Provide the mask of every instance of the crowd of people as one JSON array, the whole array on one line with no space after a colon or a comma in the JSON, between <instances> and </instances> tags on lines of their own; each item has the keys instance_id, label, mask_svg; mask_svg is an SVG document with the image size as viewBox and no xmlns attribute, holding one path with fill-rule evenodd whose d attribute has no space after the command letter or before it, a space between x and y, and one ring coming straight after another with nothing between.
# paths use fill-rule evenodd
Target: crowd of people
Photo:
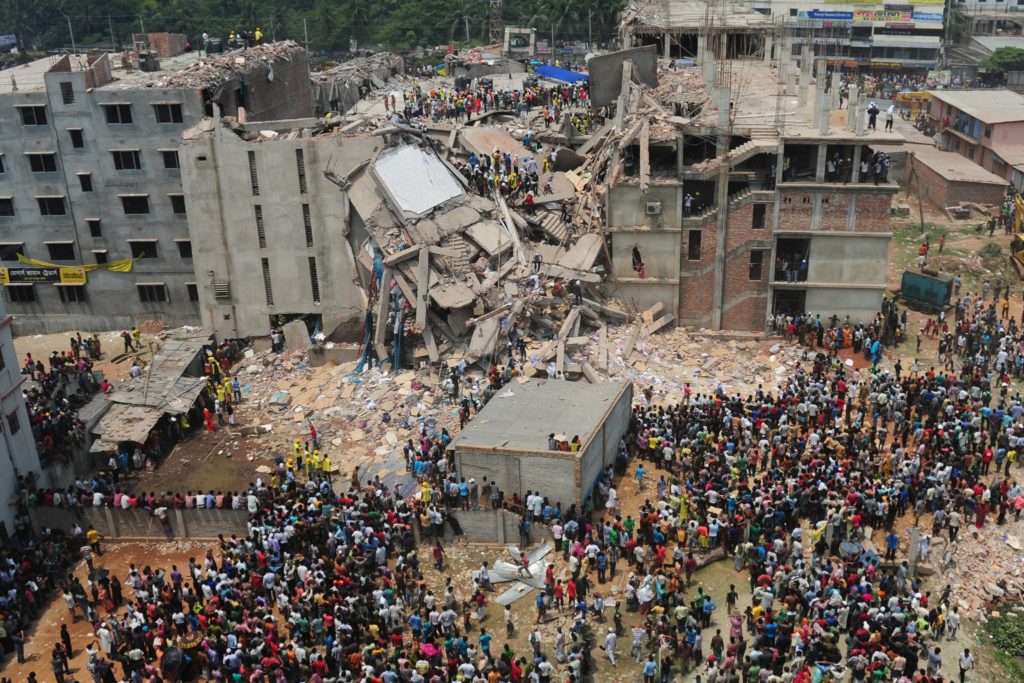
<instances>
[{"instance_id":1,"label":"crowd of people","mask_svg":"<svg viewBox=\"0 0 1024 683\"><path fill-rule=\"evenodd\" d=\"M354 472L346 488L311 463L316 446L297 444L267 481L257 480L244 491L131 494L114 488L97 496L95 481L72 493L78 505L145 508L165 522L168 509L204 506L247 510L248 534L228 537L183 567L134 566L83 582L61 573L60 562L76 555L103 564L89 531L47 532L3 556L0 605L5 616L0 643L15 650L37 594L61 586L70 617L88 619L95 643L55 643L50 662L53 675L62 682L66 657L84 647L94 681L156 681L172 665L218 681L264 681L574 681L632 656L646 681L666 681L695 670L707 683L855 681L938 683L969 675L975 660L968 648L943 658L963 619L950 586L934 594L922 586L910 563L910 543L919 562L953 564L963 528L1005 524L1024 510L1024 496L1016 479L1024 439L1024 400L1009 388L1007 373L1024 363L1024 338L1015 321L999 313L994 292L958 300L940 340L940 368L880 366L880 349L907 337L907 315L890 301L868 325L810 316L772 317L771 326L813 355L774 386L743 395L722 388L695 394L687 384L682 402L665 406L646 388L615 457L580 504L549 499L542 490L508 494L491 481L465 480L447 448L452 435L425 422L403 449L417 495ZM451 511L490 506L521 514L521 545L536 541L530 525L545 524L559 550L535 599L537 625L520 624L509 609L491 625L486 609L492 600L486 564L468 592L457 590L450 577L436 593L427 582L418 548L429 548L435 569L446 569L445 526L459 527ZM697 568L719 554L746 573L748 587L716 595L693 580ZM488 373L486 392L466 401L458 369L444 379L465 424L515 371L510 366ZM635 515L622 513L619 490L625 477L635 480L644 501ZM234 354L229 347L207 357L212 386L220 386ZM839 353L848 346L872 359L871 367L851 368ZM507 638L519 627L530 627L529 650L517 652ZM897 519L912 515L920 537L898 534ZM25 504L67 504L45 491L25 497ZM882 557L864 548L868 529L879 530ZM551 435L550 448L573 451L580 442ZM549 618L564 616L551 639L539 630ZM622 589L611 608L609 581Z\"/></svg>"}]
</instances>

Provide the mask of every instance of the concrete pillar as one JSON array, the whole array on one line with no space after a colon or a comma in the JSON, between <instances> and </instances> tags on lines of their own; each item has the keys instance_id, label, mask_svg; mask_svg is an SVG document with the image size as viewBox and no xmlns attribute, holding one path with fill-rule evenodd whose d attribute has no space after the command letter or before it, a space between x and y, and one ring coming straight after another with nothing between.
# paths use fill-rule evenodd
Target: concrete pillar
<instances>
[{"instance_id":1,"label":"concrete pillar","mask_svg":"<svg viewBox=\"0 0 1024 683\"><path fill-rule=\"evenodd\" d=\"M806 106L808 102L811 73L812 50L810 45L805 44L801 46L799 89L799 106L802 107Z\"/></svg>"},{"instance_id":2,"label":"concrete pillar","mask_svg":"<svg viewBox=\"0 0 1024 683\"><path fill-rule=\"evenodd\" d=\"M706 57L707 47L707 36L703 34L698 34L697 41L697 63L702 66Z\"/></svg>"},{"instance_id":3,"label":"concrete pillar","mask_svg":"<svg viewBox=\"0 0 1024 683\"><path fill-rule=\"evenodd\" d=\"M107 525L107 531L108 529L107 537L111 539L115 539L119 536L117 527L112 509L108 507L104 507L103 510L104 515Z\"/></svg>"},{"instance_id":4,"label":"concrete pillar","mask_svg":"<svg viewBox=\"0 0 1024 683\"><path fill-rule=\"evenodd\" d=\"M723 163L718 171L716 188L717 224L716 244L714 258L714 282L712 320L712 329L723 329L723 315L728 219L727 205L728 201L728 187L729 167L728 163ZM718 112L718 129L716 149L716 156L723 157L728 151L728 137L726 133L729 125L729 107L731 95L729 86L721 86L717 88Z\"/></svg>"},{"instance_id":5,"label":"concrete pillar","mask_svg":"<svg viewBox=\"0 0 1024 683\"><path fill-rule=\"evenodd\" d=\"M792 38L786 42L785 50L787 66L785 75L786 91L787 96L792 97L797 95L796 82L796 77L799 66L794 60L793 53L794 44Z\"/></svg>"},{"instance_id":6,"label":"concrete pillar","mask_svg":"<svg viewBox=\"0 0 1024 683\"><path fill-rule=\"evenodd\" d=\"M841 81L841 73L837 71L831 75L830 92L831 97L830 100L830 109L838 109L840 103Z\"/></svg>"},{"instance_id":7,"label":"concrete pillar","mask_svg":"<svg viewBox=\"0 0 1024 683\"><path fill-rule=\"evenodd\" d=\"M850 193L850 201L848 209L847 224L847 231L856 231L856 220L857 216L856 207L858 193Z\"/></svg>"},{"instance_id":8,"label":"concrete pillar","mask_svg":"<svg viewBox=\"0 0 1024 683\"><path fill-rule=\"evenodd\" d=\"M663 37L663 56L669 59L670 55L671 37L667 31Z\"/></svg>"},{"instance_id":9,"label":"concrete pillar","mask_svg":"<svg viewBox=\"0 0 1024 683\"><path fill-rule=\"evenodd\" d=\"M854 149L852 157L851 178L851 183L855 183L859 182L860 157L861 157L863 145L854 145Z\"/></svg>"},{"instance_id":10,"label":"concrete pillar","mask_svg":"<svg viewBox=\"0 0 1024 683\"><path fill-rule=\"evenodd\" d=\"M816 183L821 183L825 181L825 175L827 156L827 151L828 147L827 143L819 143L817 147L817 153L815 177Z\"/></svg>"},{"instance_id":11,"label":"concrete pillar","mask_svg":"<svg viewBox=\"0 0 1024 683\"><path fill-rule=\"evenodd\" d=\"M847 129L852 132L856 131L856 109L859 92L859 88L857 84L851 84L848 92L847 115Z\"/></svg>"},{"instance_id":12,"label":"concrete pillar","mask_svg":"<svg viewBox=\"0 0 1024 683\"><path fill-rule=\"evenodd\" d=\"M866 101L863 93L859 93L858 96L857 106L855 124L856 122L856 134L860 136L864 135L866 124L865 111L866 113Z\"/></svg>"},{"instance_id":13,"label":"concrete pillar","mask_svg":"<svg viewBox=\"0 0 1024 683\"><path fill-rule=\"evenodd\" d=\"M785 153L785 142L781 139L779 142L776 162L775 183L776 191L773 206L772 228L773 232L779 229L781 202L781 193L779 186L783 178L783 173Z\"/></svg>"},{"instance_id":14,"label":"concrete pillar","mask_svg":"<svg viewBox=\"0 0 1024 683\"><path fill-rule=\"evenodd\" d=\"M770 34L766 34L764 38L763 61L766 64L770 64L772 61L774 45L774 36Z\"/></svg>"},{"instance_id":15,"label":"concrete pillar","mask_svg":"<svg viewBox=\"0 0 1024 683\"><path fill-rule=\"evenodd\" d=\"M820 129L822 120L823 103L826 96L819 82L819 86L815 88L815 97L812 109L812 123L813 127ZM827 131L827 124L826 126L826 133Z\"/></svg>"}]
</instances>

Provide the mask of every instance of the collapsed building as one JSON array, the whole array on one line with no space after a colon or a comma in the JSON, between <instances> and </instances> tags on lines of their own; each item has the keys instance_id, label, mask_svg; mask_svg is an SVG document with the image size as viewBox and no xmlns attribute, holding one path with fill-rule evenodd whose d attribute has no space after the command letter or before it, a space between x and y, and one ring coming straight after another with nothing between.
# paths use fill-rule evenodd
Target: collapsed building
<instances>
[{"instance_id":1,"label":"collapsed building","mask_svg":"<svg viewBox=\"0 0 1024 683\"><path fill-rule=\"evenodd\" d=\"M269 316L304 317L329 337L360 340L367 353L396 366L461 359L488 367L508 356L510 339L523 336L546 342L527 362L527 374L580 375L599 382L601 366L582 353L593 331L607 340L607 324L635 321L630 341L674 323L693 328L762 331L770 314L808 313L868 320L878 312L885 289L890 207L898 186L887 177L885 157L875 148L900 146L902 135L866 128L867 102L854 87L846 110L840 109L838 82L808 48L774 61L765 47L787 37L762 21L758 40L733 39L733 25L692 19L703 59L693 63L661 60L651 44L591 59L590 92L597 116L589 134L579 133L566 115L560 128L546 128L540 111L488 111L466 124L387 117L380 102L329 118L244 124L232 119L205 122L184 135L187 156L203 160L185 172L186 194L208 220L193 226L198 271L209 277L202 322L220 337L261 334ZM558 165L531 210L499 193L480 194L466 178L467 160L500 151L538 158L556 148ZM527 132L544 145L540 153L522 143ZM751 36L756 19L750 16L738 36Z\"/></svg>"}]
</instances>

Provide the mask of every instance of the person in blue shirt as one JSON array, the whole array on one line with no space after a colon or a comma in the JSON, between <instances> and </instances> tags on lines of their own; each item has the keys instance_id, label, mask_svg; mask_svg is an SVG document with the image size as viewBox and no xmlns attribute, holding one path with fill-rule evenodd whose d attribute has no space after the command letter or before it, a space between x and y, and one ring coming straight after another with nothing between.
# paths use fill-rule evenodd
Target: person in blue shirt
<instances>
[{"instance_id":1,"label":"person in blue shirt","mask_svg":"<svg viewBox=\"0 0 1024 683\"><path fill-rule=\"evenodd\" d=\"M886 553L885 557L888 562L895 559L896 552L899 546L899 537L894 531L890 531L885 537L886 547Z\"/></svg>"},{"instance_id":2,"label":"person in blue shirt","mask_svg":"<svg viewBox=\"0 0 1024 683\"><path fill-rule=\"evenodd\" d=\"M480 635L478 639L483 653L488 657L490 657L490 644L493 638L493 634L488 633L482 626L480 630Z\"/></svg>"},{"instance_id":3,"label":"person in blue shirt","mask_svg":"<svg viewBox=\"0 0 1024 683\"><path fill-rule=\"evenodd\" d=\"M648 655L648 659L643 668L644 683L654 683L655 677L658 667L654 659L654 655Z\"/></svg>"},{"instance_id":4,"label":"person in blue shirt","mask_svg":"<svg viewBox=\"0 0 1024 683\"><path fill-rule=\"evenodd\" d=\"M469 510L469 487L464 477L463 476L458 486L461 505L463 510Z\"/></svg>"},{"instance_id":5,"label":"person in blue shirt","mask_svg":"<svg viewBox=\"0 0 1024 683\"><path fill-rule=\"evenodd\" d=\"M643 481L645 472L642 464L638 464L636 470L635 477L638 484L638 489L643 490Z\"/></svg>"}]
</instances>

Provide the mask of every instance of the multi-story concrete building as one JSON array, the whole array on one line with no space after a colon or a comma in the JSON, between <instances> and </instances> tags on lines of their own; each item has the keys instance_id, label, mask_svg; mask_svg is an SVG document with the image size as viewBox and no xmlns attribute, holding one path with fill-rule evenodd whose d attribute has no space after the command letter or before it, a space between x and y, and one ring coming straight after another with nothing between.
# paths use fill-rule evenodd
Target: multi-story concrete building
<instances>
[{"instance_id":1,"label":"multi-story concrete building","mask_svg":"<svg viewBox=\"0 0 1024 683\"><path fill-rule=\"evenodd\" d=\"M8 533L13 533L17 507L18 478L30 474L39 482L42 472L22 391L24 376L20 374L19 365L12 338L12 317L6 313L4 304L0 301L0 411L2 411L0 449L0 539L5 539Z\"/></svg>"},{"instance_id":2,"label":"multi-story concrete building","mask_svg":"<svg viewBox=\"0 0 1024 683\"><path fill-rule=\"evenodd\" d=\"M939 63L944 11L943 0L914 0L906 4L835 2L831 0L743 0L740 5L729 3L726 13L703 1L682 2L671 0L664 3L638 3L627 12L623 35L631 45L657 44L663 56L700 58L708 33L702 28L706 23L728 42L723 55L732 58L764 49L778 60L785 50L796 56L806 46L827 61L828 69L919 70L922 74ZM766 38L765 24L776 26L777 34Z\"/></svg>"},{"instance_id":3,"label":"multi-story concrete building","mask_svg":"<svg viewBox=\"0 0 1024 683\"><path fill-rule=\"evenodd\" d=\"M849 110L839 110L838 73L826 80L825 59L808 56L798 64L786 49L775 62L769 52L735 53L734 18L695 27L700 47L697 66L660 73L659 91L669 93L660 106L675 109L679 116L638 124L636 117L623 120L622 158L608 170L606 224L616 281L627 304L641 311L660 302L682 325L715 329L763 330L768 315L780 312L848 316L855 321L868 321L878 312L885 289L891 201L899 186L875 173L876 145L901 145L902 135L881 130L866 131L865 97L852 87ZM591 72L596 93L601 75Z\"/></svg>"},{"instance_id":4,"label":"multi-story concrete building","mask_svg":"<svg viewBox=\"0 0 1024 683\"><path fill-rule=\"evenodd\" d=\"M133 53L123 62L104 53L46 58L4 71L0 80L0 257L6 266L17 262L17 254L61 266L102 264L135 258L132 272L115 272L101 267L88 272L85 283L10 283L3 290L18 333L126 328L152 317L173 326L198 323L199 283L195 274L178 149L182 132L213 112L255 120L308 117L314 110L304 49L291 42L265 45L224 55L202 56L197 52L162 57L156 52Z\"/></svg>"},{"instance_id":5,"label":"multi-story concrete building","mask_svg":"<svg viewBox=\"0 0 1024 683\"><path fill-rule=\"evenodd\" d=\"M272 317L311 317L328 335L342 326L340 335L358 337L366 301L359 283L355 255L348 239L350 207L345 194L324 176L326 170L342 178L383 147L381 137L346 137L326 135L277 135L276 129L285 133L314 125L313 119L228 126L220 119L208 119L184 134L182 149L182 179L191 228L197 294L204 328L220 338L267 334Z\"/></svg>"}]
</instances>

